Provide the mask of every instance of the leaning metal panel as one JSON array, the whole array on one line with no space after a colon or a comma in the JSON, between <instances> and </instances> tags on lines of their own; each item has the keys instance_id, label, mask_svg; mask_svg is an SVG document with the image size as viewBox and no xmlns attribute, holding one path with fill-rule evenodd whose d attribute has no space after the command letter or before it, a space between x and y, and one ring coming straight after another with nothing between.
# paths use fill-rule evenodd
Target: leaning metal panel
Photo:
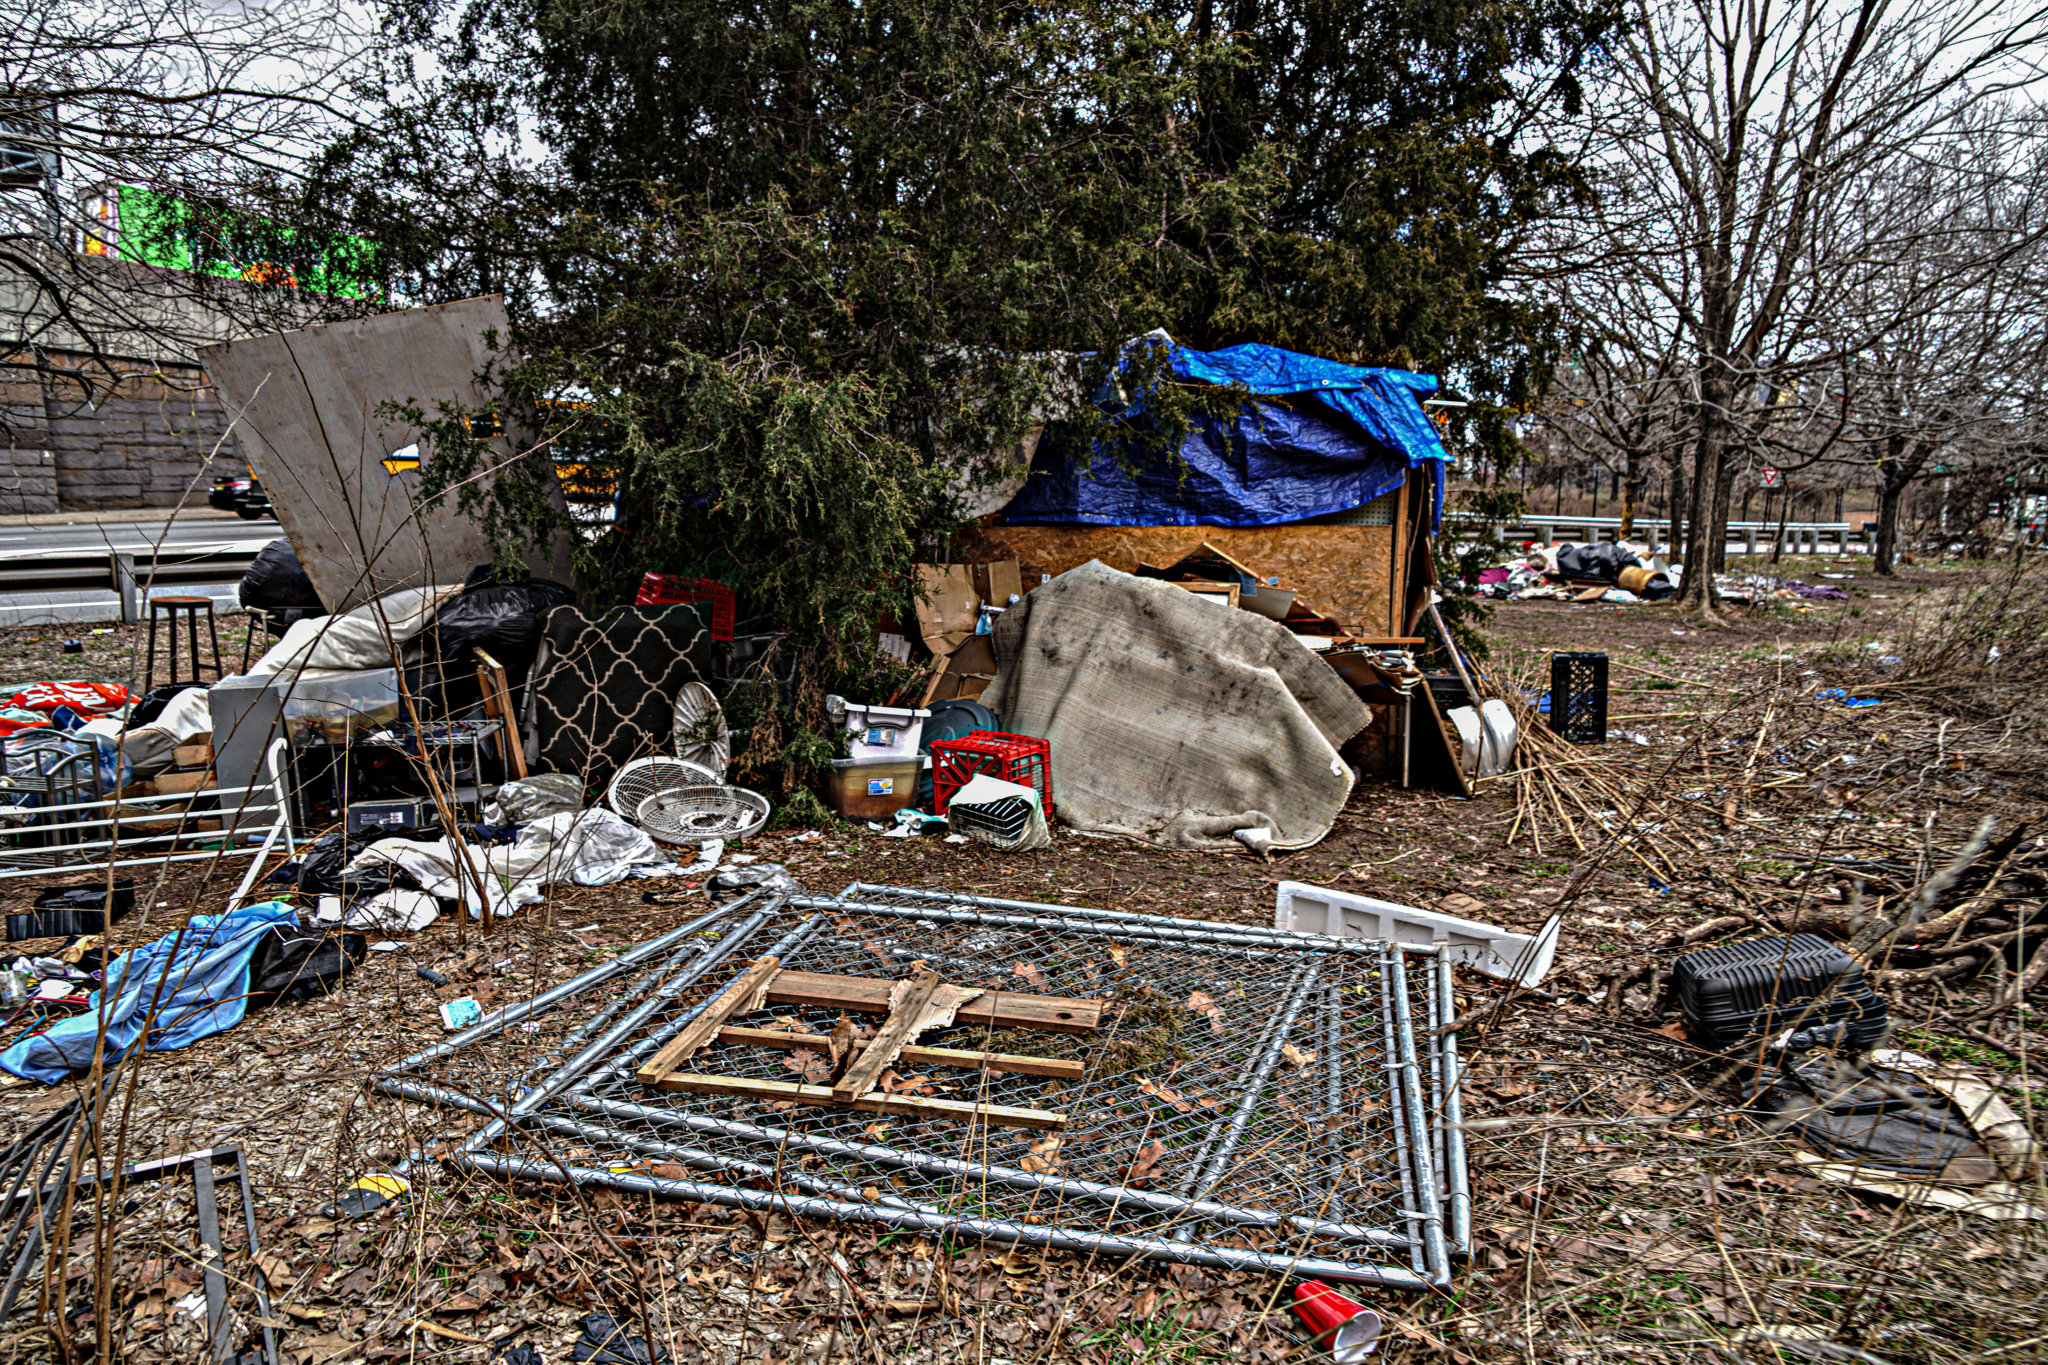
<instances>
[{"instance_id":1,"label":"leaning metal panel","mask_svg":"<svg viewBox=\"0 0 2048 1365\"><path fill-rule=\"evenodd\" d=\"M1100 1254L1414 1285L1447 1283L1450 1257L1462 1249L1463 1154L1453 1132L1455 1046L1435 1032L1452 1009L1451 981L1433 952L1265 929L858 885L835 897L752 898L704 917L385 1074L387 1092L493 1116L453 1161L492 1174L608 1185L696 1200ZM1068 1121L1059 1133L648 1088L634 1070L755 959L772 952L788 970L897 980L928 966L956 985L1108 1002L1098 1030L1076 1035L962 1024L922 1035L919 1044L1079 1060L1078 1081L897 1062L881 1081L893 1093L1060 1112ZM689 1071L773 1081L818 1080L839 1010L774 1003L727 1023L815 1035L815 1051L714 1043L689 1061Z\"/></svg>"}]
</instances>

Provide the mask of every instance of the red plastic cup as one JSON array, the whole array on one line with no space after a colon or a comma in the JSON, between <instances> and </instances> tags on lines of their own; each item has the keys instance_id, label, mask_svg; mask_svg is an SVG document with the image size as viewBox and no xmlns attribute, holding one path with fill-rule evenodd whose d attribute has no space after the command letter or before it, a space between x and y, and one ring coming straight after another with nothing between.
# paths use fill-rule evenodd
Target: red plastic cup
<instances>
[{"instance_id":1,"label":"red plastic cup","mask_svg":"<svg viewBox=\"0 0 2048 1365\"><path fill-rule=\"evenodd\" d=\"M1369 1357L1376 1348L1382 1325L1378 1315L1363 1305L1339 1293L1321 1280L1307 1280L1296 1287L1294 1309L1310 1330L1317 1344L1325 1348L1339 1365L1358 1365Z\"/></svg>"}]
</instances>

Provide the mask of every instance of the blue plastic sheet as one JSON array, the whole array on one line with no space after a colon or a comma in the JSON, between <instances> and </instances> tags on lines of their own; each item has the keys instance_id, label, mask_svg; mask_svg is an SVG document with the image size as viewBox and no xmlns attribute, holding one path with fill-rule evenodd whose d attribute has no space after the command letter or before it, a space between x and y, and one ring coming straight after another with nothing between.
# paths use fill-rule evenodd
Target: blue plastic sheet
<instances>
[{"instance_id":1,"label":"blue plastic sheet","mask_svg":"<svg viewBox=\"0 0 2048 1365\"><path fill-rule=\"evenodd\" d=\"M1175 525L1265 526L1303 520L1354 508L1401 487L1414 467L1429 469L1434 490L1432 527L1440 522L1447 451L1420 401L1439 387L1435 376L1349 365L1262 345L1243 345L1205 354L1150 337L1138 344L1172 345L1165 367L1178 378L1221 385L1238 384L1259 397L1228 423L1198 417L1177 454L1100 442L1084 450L1051 437L1041 442L1024 488L1004 510L1005 521L1022 524Z\"/></svg>"},{"instance_id":2,"label":"blue plastic sheet","mask_svg":"<svg viewBox=\"0 0 2048 1365\"><path fill-rule=\"evenodd\" d=\"M149 1028L145 1050L170 1051L236 1026L245 1017L251 958L264 931L274 925L296 925L297 911L283 902L264 902L221 916L193 916L188 925L124 955L108 966L106 986L90 995L86 1011L7 1048L0 1056L0 1069L50 1085L91 1064L101 1015L106 1017L106 1060L112 1063Z\"/></svg>"}]
</instances>

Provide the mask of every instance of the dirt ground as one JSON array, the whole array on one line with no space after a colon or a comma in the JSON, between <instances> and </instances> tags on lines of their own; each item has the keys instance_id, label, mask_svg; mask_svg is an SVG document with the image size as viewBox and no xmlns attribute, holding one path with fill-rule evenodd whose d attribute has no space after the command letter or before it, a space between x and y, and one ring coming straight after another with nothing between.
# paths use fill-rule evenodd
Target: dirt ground
<instances>
[{"instance_id":1,"label":"dirt ground","mask_svg":"<svg viewBox=\"0 0 2048 1365\"><path fill-rule=\"evenodd\" d=\"M833 825L815 839L781 828L748 843L816 892L857 880L1248 923L1270 923L1280 880L1312 882L1533 930L1563 897L1568 918L1556 968L1540 989L1511 994L1484 977L1461 979L1476 1243L1448 1289L1420 1295L1359 1291L1388 1321L1386 1359L1488 1362L1659 1360L2019 1361L2048 1358L2041 1287L2048 1251L2038 1225L1905 1205L1814 1180L1795 1141L1734 1109L1735 1092L1659 1006L1657 969L1690 944L1778 932L1810 907L1852 894L1843 878L1817 890L1818 850L1922 866L1962 847L1983 813L2039 827L2039 797L1933 763L1919 783L1749 778L1732 817L1699 819L1685 844L1618 846L1596 819L1550 819L1525 780L1486 781L1469 800L1362 780L1327 840L1275 859L1176 852L1060 831L1049 849L1014 855ZM1012 1252L569 1190L453 1179L422 1181L413 1201L354 1222L315 1216L358 1173L400 1159L419 1140L468 1132L471 1121L374 1095L373 1075L442 1035L438 1004L461 993L490 1006L523 997L702 912L705 901L644 905L645 882L560 889L486 936L444 918L394 951L377 953L331 998L255 1011L236 1029L128 1066L105 1156L131 1160L236 1143L248 1154L286 1361L484 1361L519 1343L561 1362L588 1312L648 1322L676 1360L1088 1362L1317 1359L1286 1306L1286 1284L1256 1275ZM1947 591L1950 570L1921 569L1900 580L1848 579L1849 601L1765 606L1708 627L1664 607L1503 603L1490 622L1491 670L1532 672L1552 649L1604 650L1614 663L1610 715L1610 768L1673 770L1710 735L1739 762L1752 720L1728 747L1730 717L1770 694L1763 733L1787 715L1850 757L1902 744L1904 705L1845 711L1804 695L1898 634L1898 609ZM199 1359L199 1332L174 1306L200 1279L170 1240L114 1248L113 1294L102 1324L74 1281L71 1318L18 1313L0 1340L13 1359L88 1358L103 1335L125 1360ZM2047 1044L2038 994L1990 1017L1978 1013L2022 964L2015 955L1977 977L1898 982L1889 992L1900 1046L1972 1068L2027 1117L2048 1100L2033 1072ZM152 887L115 939L139 944L217 906L241 867L185 864ZM95 636L83 661L15 632L0 648L13 676L114 677L131 632ZM0 1090L0 1127L20 1133L79 1092L22 1083ZM0 882L0 910L25 909L40 880ZM81 1231L72 1244L89 1276L93 1239ZM415 967L453 978L437 990Z\"/></svg>"}]
</instances>

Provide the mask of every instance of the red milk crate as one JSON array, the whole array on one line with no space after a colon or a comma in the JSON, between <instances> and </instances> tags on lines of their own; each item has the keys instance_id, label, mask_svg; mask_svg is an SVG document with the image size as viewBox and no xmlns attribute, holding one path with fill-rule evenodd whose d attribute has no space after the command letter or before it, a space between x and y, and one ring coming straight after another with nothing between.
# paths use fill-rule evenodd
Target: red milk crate
<instances>
[{"instance_id":1,"label":"red milk crate","mask_svg":"<svg viewBox=\"0 0 2048 1365\"><path fill-rule=\"evenodd\" d=\"M644 575L635 598L636 606L689 604L708 602L711 606L711 636L716 641L731 643L734 638L734 595L731 588L714 580L648 572Z\"/></svg>"},{"instance_id":2,"label":"red milk crate","mask_svg":"<svg viewBox=\"0 0 2048 1365\"><path fill-rule=\"evenodd\" d=\"M1049 823L1054 816L1050 772L1050 744L1047 740L999 732L977 730L960 739L934 741L931 745L934 814L944 815L953 796L977 774L985 773L999 779L1032 787L1039 793L1044 815Z\"/></svg>"}]
</instances>

